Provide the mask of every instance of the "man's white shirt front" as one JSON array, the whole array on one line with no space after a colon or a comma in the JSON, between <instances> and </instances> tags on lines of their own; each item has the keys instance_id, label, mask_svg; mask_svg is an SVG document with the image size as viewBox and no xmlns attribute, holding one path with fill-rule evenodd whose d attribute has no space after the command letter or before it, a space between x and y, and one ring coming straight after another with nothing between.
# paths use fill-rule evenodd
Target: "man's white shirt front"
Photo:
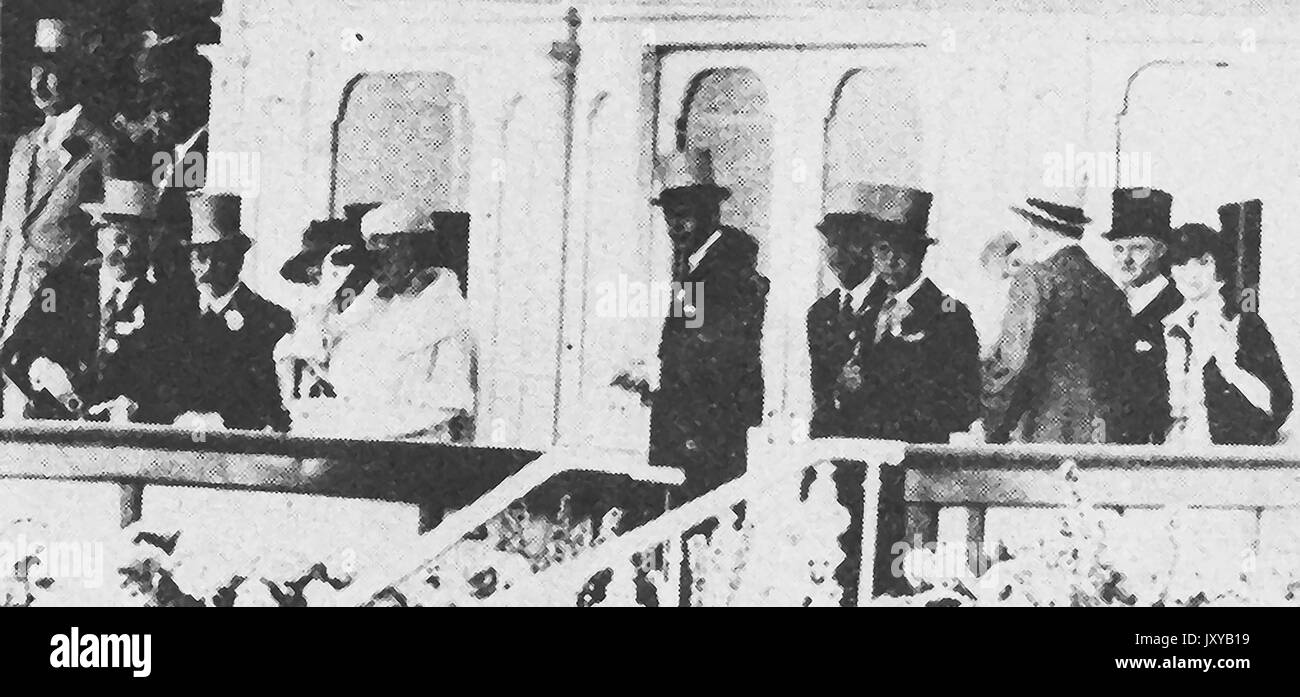
<instances>
[{"instance_id":1,"label":"man's white shirt front","mask_svg":"<svg viewBox=\"0 0 1300 697\"><path fill-rule=\"evenodd\" d=\"M82 105L76 105L61 114L47 117L42 128L42 137L39 145L42 150L48 152L62 147L62 143L69 137L82 111Z\"/></svg>"},{"instance_id":2,"label":"man's white shirt front","mask_svg":"<svg viewBox=\"0 0 1300 697\"><path fill-rule=\"evenodd\" d=\"M1163 275L1158 275L1143 285L1126 287L1125 292L1131 311L1135 315L1141 312L1155 300L1169 285L1169 279Z\"/></svg>"},{"instance_id":3,"label":"man's white shirt front","mask_svg":"<svg viewBox=\"0 0 1300 697\"><path fill-rule=\"evenodd\" d=\"M198 288L199 308L201 313L206 313L219 314L225 311L235 294L242 284L241 282L235 284L230 291L220 296L214 296L209 286L199 284Z\"/></svg>"},{"instance_id":4,"label":"man's white shirt front","mask_svg":"<svg viewBox=\"0 0 1300 697\"><path fill-rule=\"evenodd\" d=\"M860 313L862 310L868 295L878 279L878 275L873 272L866 279L855 286L851 289L846 289L841 286L837 289L839 302L842 308L846 294L850 299L851 308L854 313Z\"/></svg>"}]
</instances>

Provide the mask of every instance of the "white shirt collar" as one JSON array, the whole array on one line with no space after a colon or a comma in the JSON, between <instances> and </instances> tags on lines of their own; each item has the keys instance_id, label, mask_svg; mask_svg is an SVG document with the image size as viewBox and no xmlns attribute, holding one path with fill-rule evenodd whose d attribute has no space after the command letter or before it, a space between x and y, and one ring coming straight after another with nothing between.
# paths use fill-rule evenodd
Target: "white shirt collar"
<instances>
[{"instance_id":1,"label":"white shirt collar","mask_svg":"<svg viewBox=\"0 0 1300 697\"><path fill-rule=\"evenodd\" d=\"M851 298L851 306L854 312L860 311L871 289L878 280L878 275L873 271L867 278L851 289L846 289L841 286L838 290L841 304L843 303L843 298L847 293Z\"/></svg>"},{"instance_id":2,"label":"white shirt collar","mask_svg":"<svg viewBox=\"0 0 1300 697\"><path fill-rule=\"evenodd\" d=\"M720 230L715 230L709 238L694 252L688 257L689 267L692 272L700 265L709 249L719 240L722 234Z\"/></svg>"},{"instance_id":3,"label":"white shirt collar","mask_svg":"<svg viewBox=\"0 0 1300 697\"><path fill-rule=\"evenodd\" d=\"M210 287L202 284L198 285L199 308L201 312L210 312L215 314L219 314L224 311L231 301L234 295L243 284L238 281L229 292L219 297L213 296L211 292Z\"/></svg>"},{"instance_id":4,"label":"white shirt collar","mask_svg":"<svg viewBox=\"0 0 1300 697\"><path fill-rule=\"evenodd\" d=\"M1136 314L1142 311L1154 301L1169 285L1169 279L1161 273L1143 285L1125 288L1126 295L1132 312Z\"/></svg>"},{"instance_id":5,"label":"white shirt collar","mask_svg":"<svg viewBox=\"0 0 1300 697\"><path fill-rule=\"evenodd\" d=\"M46 117L44 129L44 140L41 145L47 149L62 145L63 141L69 137L82 111L82 106L79 104L60 114Z\"/></svg>"},{"instance_id":6,"label":"white shirt collar","mask_svg":"<svg viewBox=\"0 0 1300 697\"><path fill-rule=\"evenodd\" d=\"M124 280L120 280L111 276L105 271L101 271L99 283L99 290L100 308L105 307L110 299L116 293L123 299L130 296L131 292L139 280L136 278L129 278Z\"/></svg>"},{"instance_id":7,"label":"white shirt collar","mask_svg":"<svg viewBox=\"0 0 1300 697\"><path fill-rule=\"evenodd\" d=\"M1194 315L1203 314L1212 316L1216 313L1222 314L1223 310L1222 304L1216 301L1219 296L1216 291L1207 297L1199 301L1187 301L1164 318L1162 322L1166 333L1175 326L1179 326L1186 330L1190 330L1189 319Z\"/></svg>"},{"instance_id":8,"label":"white shirt collar","mask_svg":"<svg viewBox=\"0 0 1300 697\"><path fill-rule=\"evenodd\" d=\"M908 286L894 294L895 303L895 307L903 304L909 302L911 297L916 293L926 279L926 275L922 273Z\"/></svg>"}]
</instances>

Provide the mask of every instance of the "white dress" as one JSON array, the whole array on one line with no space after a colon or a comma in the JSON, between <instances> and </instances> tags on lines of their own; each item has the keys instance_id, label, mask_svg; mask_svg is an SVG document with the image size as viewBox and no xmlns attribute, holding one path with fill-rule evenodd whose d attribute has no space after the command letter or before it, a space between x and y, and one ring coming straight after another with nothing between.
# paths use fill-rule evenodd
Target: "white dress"
<instances>
[{"instance_id":1,"label":"white dress","mask_svg":"<svg viewBox=\"0 0 1300 697\"><path fill-rule=\"evenodd\" d=\"M448 422L455 417L472 413L475 405L471 374L474 353L466 301L461 295L456 274L446 269L431 269L405 294L379 299L373 283L341 314L333 318L328 332L337 337L329 356L329 377L337 398L314 400L294 429L322 435L370 439L449 440Z\"/></svg>"}]
</instances>

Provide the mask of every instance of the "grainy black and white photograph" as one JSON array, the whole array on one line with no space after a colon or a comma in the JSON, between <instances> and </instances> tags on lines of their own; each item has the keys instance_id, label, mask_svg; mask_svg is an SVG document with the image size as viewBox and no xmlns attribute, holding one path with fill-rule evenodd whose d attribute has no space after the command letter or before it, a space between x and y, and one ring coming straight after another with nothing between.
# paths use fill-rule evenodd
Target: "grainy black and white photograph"
<instances>
[{"instance_id":1,"label":"grainy black and white photograph","mask_svg":"<svg viewBox=\"0 0 1300 697\"><path fill-rule=\"evenodd\" d=\"M1300 7L1281 0L604 0L3 0L0 4L0 383L0 605L19 607L1238 607L1300 605L1300 454L1291 378L1300 372L1300 236ZM53 667L98 666L83 648L105 639L72 631L50 641ZM1169 647L1168 637L1140 634L1114 654ZM1216 635L1177 634L1184 646L1214 644Z\"/></svg>"}]
</instances>

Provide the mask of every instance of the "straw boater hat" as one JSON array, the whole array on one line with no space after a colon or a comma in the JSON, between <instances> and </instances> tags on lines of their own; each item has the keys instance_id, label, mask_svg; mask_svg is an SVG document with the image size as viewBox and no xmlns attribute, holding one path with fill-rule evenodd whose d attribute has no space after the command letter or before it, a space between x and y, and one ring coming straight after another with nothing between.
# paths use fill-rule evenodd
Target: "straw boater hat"
<instances>
[{"instance_id":1,"label":"straw boater hat","mask_svg":"<svg viewBox=\"0 0 1300 697\"><path fill-rule=\"evenodd\" d=\"M188 195L191 217L191 228L190 239L183 244L187 247L194 247L219 244L233 244L245 251L251 246L252 240L242 233L240 226L241 197L237 194L196 191Z\"/></svg>"},{"instance_id":2,"label":"straw boater hat","mask_svg":"<svg viewBox=\"0 0 1300 697\"><path fill-rule=\"evenodd\" d=\"M96 225L102 225L115 218L135 219L149 221L156 221L159 192L157 188L146 182L107 178L103 182L104 195L102 201L83 204L82 209L91 216Z\"/></svg>"},{"instance_id":3,"label":"straw boater hat","mask_svg":"<svg viewBox=\"0 0 1300 697\"><path fill-rule=\"evenodd\" d=\"M1010 206L1012 210L1036 226L1045 229L1077 239L1083 237L1084 227L1092 221L1084 213L1081 207L1062 203L1041 198L1031 197L1024 204Z\"/></svg>"},{"instance_id":4,"label":"straw boater hat","mask_svg":"<svg viewBox=\"0 0 1300 697\"><path fill-rule=\"evenodd\" d=\"M1150 188L1127 188L1114 190L1112 196L1112 228L1103 235L1104 239L1111 240L1139 237L1149 237L1168 244L1172 235L1171 222L1172 195L1164 191Z\"/></svg>"},{"instance_id":5,"label":"straw boater hat","mask_svg":"<svg viewBox=\"0 0 1300 697\"><path fill-rule=\"evenodd\" d=\"M686 196L701 197L715 201L722 201L730 196L730 190L716 183L712 155L708 149L690 148L684 151L672 151L661 157L656 164L655 179L660 189L660 195L650 201L655 205L662 205L665 199Z\"/></svg>"}]
</instances>

